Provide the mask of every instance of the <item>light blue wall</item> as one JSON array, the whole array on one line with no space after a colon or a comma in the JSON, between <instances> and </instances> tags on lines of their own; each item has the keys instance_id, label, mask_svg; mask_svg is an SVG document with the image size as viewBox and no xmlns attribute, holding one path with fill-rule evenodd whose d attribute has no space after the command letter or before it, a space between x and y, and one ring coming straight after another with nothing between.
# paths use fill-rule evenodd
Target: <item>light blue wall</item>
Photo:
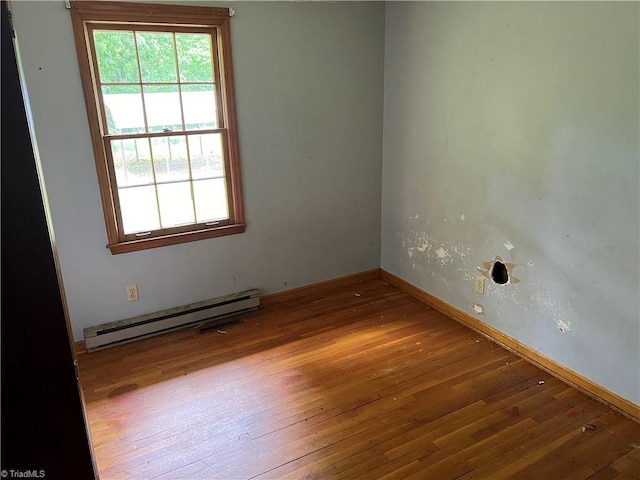
<instances>
[{"instance_id":1,"label":"light blue wall","mask_svg":"<svg viewBox=\"0 0 640 480\"><path fill-rule=\"evenodd\" d=\"M383 156L382 267L625 398L640 405L639 226L639 3L610 2L486 2L459 3L389 2L386 7L385 102ZM475 269L498 255L517 265L512 273L522 281L516 285L488 284L484 296L474 292ZM473 303L484 306L484 316L474 313Z\"/></svg>"},{"instance_id":2,"label":"light blue wall","mask_svg":"<svg viewBox=\"0 0 640 480\"><path fill-rule=\"evenodd\" d=\"M13 2L15 26L52 215L69 311L75 339L82 339L82 328L251 288L271 293L379 267L380 253L380 205L384 39L384 6L380 3L326 3L232 2L236 13L231 22L247 230L245 234L114 256L107 250L105 230L69 14L62 1ZM138 284L140 301L126 302L125 285Z\"/></svg>"}]
</instances>

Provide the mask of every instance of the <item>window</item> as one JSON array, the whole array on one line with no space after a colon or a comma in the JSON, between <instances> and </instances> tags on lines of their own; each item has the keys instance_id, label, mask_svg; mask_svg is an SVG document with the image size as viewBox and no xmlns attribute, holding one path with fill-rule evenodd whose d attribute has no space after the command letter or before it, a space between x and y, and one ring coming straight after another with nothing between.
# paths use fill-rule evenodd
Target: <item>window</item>
<instances>
[{"instance_id":1,"label":"window","mask_svg":"<svg viewBox=\"0 0 640 480\"><path fill-rule=\"evenodd\" d=\"M242 200L238 141L235 111L229 23L229 9L132 3L79 1L71 3L71 13L105 219L109 248L114 254L244 232L245 227Z\"/></svg>"}]
</instances>

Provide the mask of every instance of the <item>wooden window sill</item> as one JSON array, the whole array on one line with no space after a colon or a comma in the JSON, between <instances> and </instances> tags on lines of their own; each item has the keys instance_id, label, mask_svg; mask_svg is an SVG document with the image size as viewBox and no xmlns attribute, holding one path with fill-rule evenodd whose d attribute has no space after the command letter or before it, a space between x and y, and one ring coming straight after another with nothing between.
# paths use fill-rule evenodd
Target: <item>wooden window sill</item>
<instances>
[{"instance_id":1,"label":"wooden window sill","mask_svg":"<svg viewBox=\"0 0 640 480\"><path fill-rule=\"evenodd\" d=\"M212 238L243 233L246 228L246 224L235 224L201 230L171 234L160 236L129 241L120 242L107 245L113 255L148 249L166 246Z\"/></svg>"}]
</instances>

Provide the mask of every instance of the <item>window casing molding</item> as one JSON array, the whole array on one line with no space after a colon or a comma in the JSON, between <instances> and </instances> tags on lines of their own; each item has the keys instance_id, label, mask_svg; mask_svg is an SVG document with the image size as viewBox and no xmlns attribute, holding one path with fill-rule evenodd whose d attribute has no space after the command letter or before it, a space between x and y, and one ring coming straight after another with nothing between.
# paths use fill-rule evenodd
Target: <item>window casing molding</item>
<instances>
[{"instance_id":1,"label":"window casing molding","mask_svg":"<svg viewBox=\"0 0 640 480\"><path fill-rule=\"evenodd\" d=\"M107 247L115 254L241 233L246 229L243 207L231 48L229 8L183 6L103 1L98 2L76 1L70 3L75 41L96 165L96 169L101 196L108 241ZM196 33L202 32L211 33L217 107L217 128L203 130L185 130L178 131L124 135L111 135L106 125L106 114L102 98L96 55L91 39L92 31L107 26L114 30L125 29ZM122 217L120 211L115 169L110 145L113 138L152 138L156 136L187 136L213 132L221 135L228 210L228 219L212 222L204 222L158 229L148 233L124 233Z\"/></svg>"}]
</instances>

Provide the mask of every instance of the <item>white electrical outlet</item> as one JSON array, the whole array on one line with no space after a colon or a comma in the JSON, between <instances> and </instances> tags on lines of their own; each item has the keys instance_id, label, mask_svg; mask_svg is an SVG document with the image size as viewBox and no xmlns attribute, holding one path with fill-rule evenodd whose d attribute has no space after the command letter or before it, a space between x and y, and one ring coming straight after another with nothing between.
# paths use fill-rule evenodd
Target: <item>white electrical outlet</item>
<instances>
[{"instance_id":1,"label":"white electrical outlet","mask_svg":"<svg viewBox=\"0 0 640 480\"><path fill-rule=\"evenodd\" d=\"M481 294L484 294L485 277L479 276L475 278L475 291Z\"/></svg>"},{"instance_id":2,"label":"white electrical outlet","mask_svg":"<svg viewBox=\"0 0 640 480\"><path fill-rule=\"evenodd\" d=\"M131 285L126 287L127 297L128 301L135 301L139 300L139 297L137 285Z\"/></svg>"}]
</instances>

